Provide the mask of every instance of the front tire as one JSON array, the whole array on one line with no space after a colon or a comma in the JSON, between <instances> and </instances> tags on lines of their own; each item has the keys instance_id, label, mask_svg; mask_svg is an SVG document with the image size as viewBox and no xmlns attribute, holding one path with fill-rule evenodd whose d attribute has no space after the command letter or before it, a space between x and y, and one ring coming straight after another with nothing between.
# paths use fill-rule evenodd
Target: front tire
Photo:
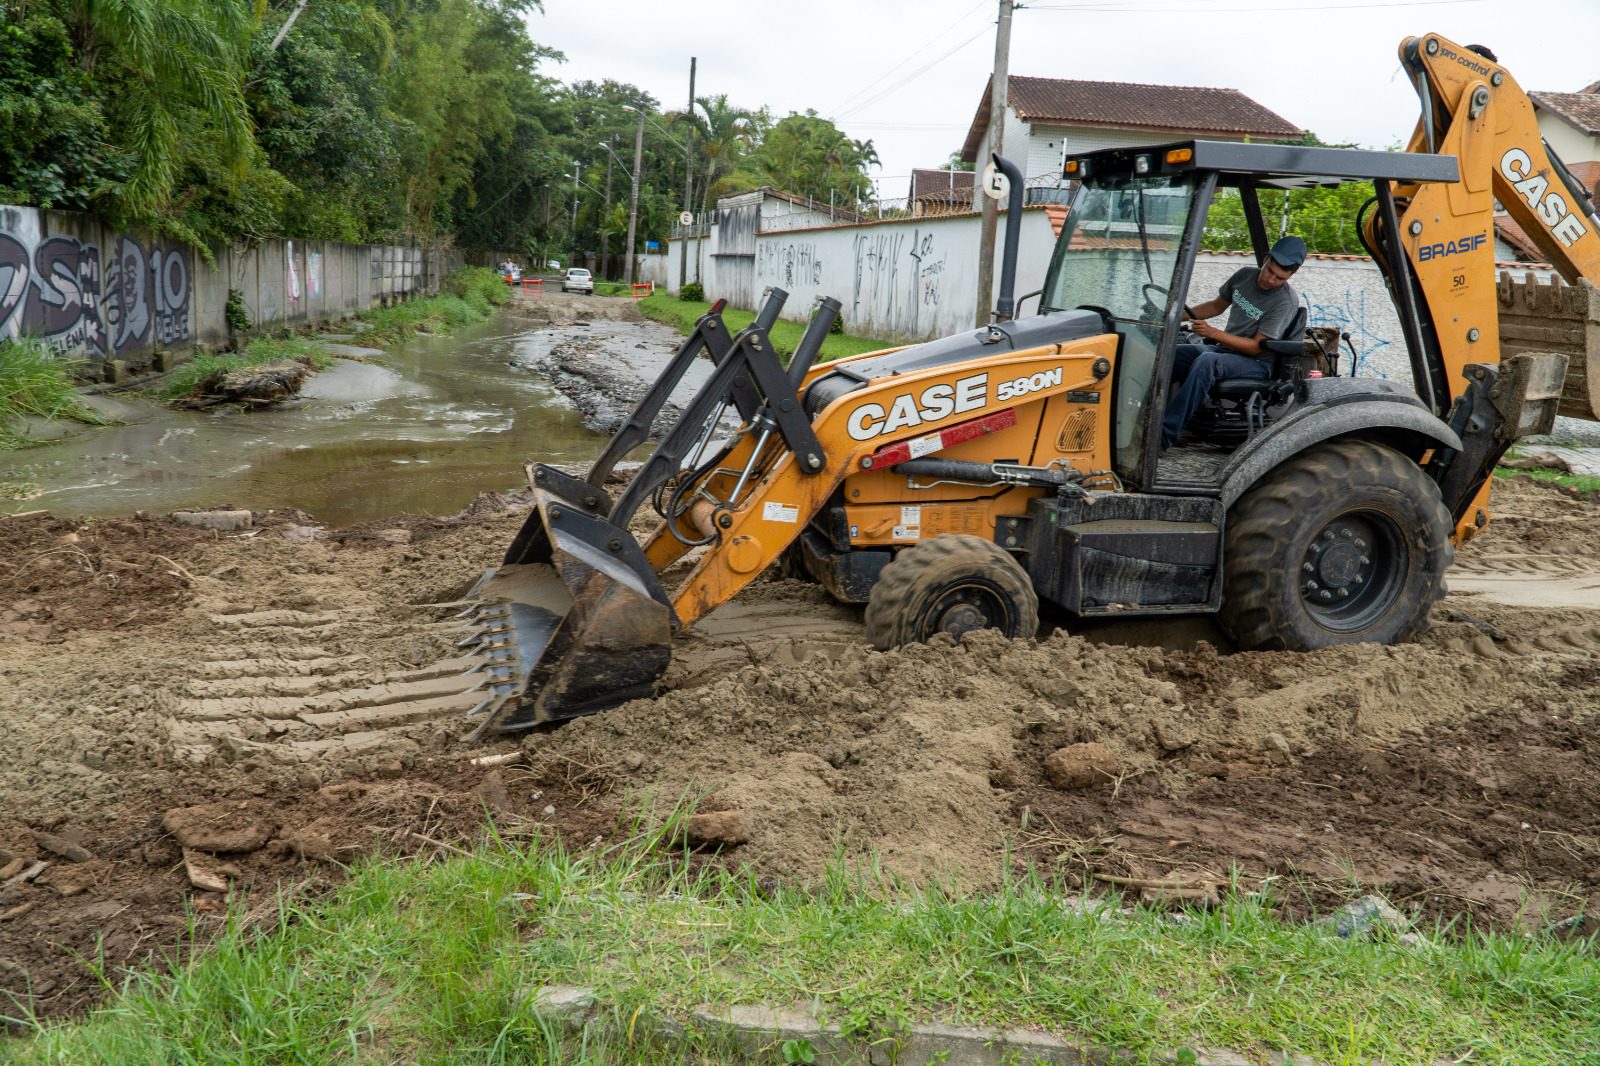
<instances>
[{"instance_id":1,"label":"front tire","mask_svg":"<svg viewBox=\"0 0 1600 1066\"><path fill-rule=\"evenodd\" d=\"M1431 606L1445 594L1444 574L1453 561L1452 521L1435 484L1416 464L1394 450L1372 442L1349 440L1321 445L1292 458L1245 493L1230 510L1224 548L1224 590L1219 622L1242 649L1303 650L1360 642L1397 643L1412 639L1427 628Z\"/></svg>"},{"instance_id":2,"label":"front tire","mask_svg":"<svg viewBox=\"0 0 1600 1066\"><path fill-rule=\"evenodd\" d=\"M1035 636L1038 628L1038 597L1026 572L1009 553L992 542L970 535L942 535L907 548L885 567L870 593L865 618L868 639L880 650L926 641L939 632L958 638L973 629L994 628L1010 638Z\"/></svg>"}]
</instances>

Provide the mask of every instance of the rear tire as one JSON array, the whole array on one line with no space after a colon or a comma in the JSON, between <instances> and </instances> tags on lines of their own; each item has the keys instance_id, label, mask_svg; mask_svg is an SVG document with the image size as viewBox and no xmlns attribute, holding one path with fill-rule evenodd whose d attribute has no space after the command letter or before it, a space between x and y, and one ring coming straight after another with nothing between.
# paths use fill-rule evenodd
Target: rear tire
<instances>
[{"instance_id":1,"label":"rear tire","mask_svg":"<svg viewBox=\"0 0 1600 1066\"><path fill-rule=\"evenodd\" d=\"M865 618L868 639L879 650L925 641L941 631L956 638L973 629L994 628L1010 638L1035 636L1038 628L1038 597L1026 572L1010 554L992 542L970 535L941 535L906 549L885 567L870 593Z\"/></svg>"},{"instance_id":2,"label":"rear tire","mask_svg":"<svg viewBox=\"0 0 1600 1066\"><path fill-rule=\"evenodd\" d=\"M1453 561L1452 521L1435 484L1416 464L1394 450L1372 442L1349 440L1321 445L1292 458L1244 494L1230 509L1224 548L1224 592L1218 621L1242 649L1310 650L1334 645L1367 642L1390 644L1410 640L1427 628L1431 606L1445 594L1444 574Z\"/></svg>"}]
</instances>

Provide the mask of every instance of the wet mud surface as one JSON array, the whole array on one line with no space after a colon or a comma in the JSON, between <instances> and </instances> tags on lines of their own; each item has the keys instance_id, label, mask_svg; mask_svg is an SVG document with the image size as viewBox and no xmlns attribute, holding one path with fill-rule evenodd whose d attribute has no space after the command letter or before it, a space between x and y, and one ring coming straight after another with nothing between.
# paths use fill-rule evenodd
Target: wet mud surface
<instances>
[{"instance_id":1,"label":"wet mud surface","mask_svg":"<svg viewBox=\"0 0 1600 1066\"><path fill-rule=\"evenodd\" d=\"M102 953L112 973L181 951L192 914L204 939L232 904L266 919L279 891L316 893L364 854L429 854L481 838L492 821L504 837L557 834L576 848L616 838L634 811L662 812L688 793L706 810L741 811L749 839L702 859L752 868L761 877L811 885L839 851L900 877L981 888L1026 865L1092 890L1138 896L1147 883L1271 885L1286 914L1298 917L1374 890L1420 916L1538 929L1600 906L1600 506L1523 480L1497 483L1491 527L1462 551L1431 630L1413 645L1238 655L1155 626L1129 633L1051 631L1018 643L979 634L960 644L872 652L863 642L860 610L837 605L815 586L765 576L680 638L661 694L559 728L468 747L463 714L477 702L451 604L503 551L525 519L527 499L489 493L451 517L399 516L335 530L296 510L257 513L248 529L200 530L159 516L79 520L40 513L0 518L0 683L7 736L0 765L0 990L47 1018L83 1010L103 993L84 962ZM516 760L491 767L470 760L494 754Z\"/></svg>"}]
</instances>

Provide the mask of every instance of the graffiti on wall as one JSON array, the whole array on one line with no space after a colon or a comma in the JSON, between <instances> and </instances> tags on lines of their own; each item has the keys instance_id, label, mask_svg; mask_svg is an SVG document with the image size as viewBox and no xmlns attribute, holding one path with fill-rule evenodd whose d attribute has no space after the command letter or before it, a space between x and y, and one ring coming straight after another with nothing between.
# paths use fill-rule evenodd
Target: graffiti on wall
<instances>
[{"instance_id":1,"label":"graffiti on wall","mask_svg":"<svg viewBox=\"0 0 1600 1066\"><path fill-rule=\"evenodd\" d=\"M103 264L99 247L64 234L41 239L18 209L6 209L0 219L0 337L38 336L56 353L97 359L151 344L166 345L188 339L191 286L187 252L121 236Z\"/></svg>"},{"instance_id":2,"label":"graffiti on wall","mask_svg":"<svg viewBox=\"0 0 1600 1066\"><path fill-rule=\"evenodd\" d=\"M1328 302L1320 302L1307 295L1308 326L1334 326L1347 334L1355 353L1354 364L1349 370L1350 376L1371 376L1386 378L1390 376L1379 364L1385 361L1373 357L1393 343L1391 339L1381 335L1372 328L1377 322L1369 324L1365 292L1346 289L1342 297Z\"/></svg>"},{"instance_id":3,"label":"graffiti on wall","mask_svg":"<svg viewBox=\"0 0 1600 1066\"><path fill-rule=\"evenodd\" d=\"M857 235L854 240L854 267L850 321L876 320L882 328L895 328L899 307L899 283L900 259L906 237L903 233L871 232Z\"/></svg>"},{"instance_id":4,"label":"graffiti on wall","mask_svg":"<svg viewBox=\"0 0 1600 1066\"><path fill-rule=\"evenodd\" d=\"M118 237L115 258L108 265L107 292L104 308L113 333L113 350L117 352L149 345L165 346L188 340L190 336L191 277L187 250L153 243L148 246L127 236Z\"/></svg>"},{"instance_id":5,"label":"graffiti on wall","mask_svg":"<svg viewBox=\"0 0 1600 1066\"><path fill-rule=\"evenodd\" d=\"M931 315L936 316L941 296L941 291L947 254L941 253L935 257L933 232L914 231L911 254L914 264L914 281L915 289L910 327L913 334L918 332L921 309L927 309Z\"/></svg>"},{"instance_id":6,"label":"graffiti on wall","mask_svg":"<svg viewBox=\"0 0 1600 1066\"><path fill-rule=\"evenodd\" d=\"M823 277L823 263L816 244L806 241L768 241L758 244L756 256L756 276L759 280L794 290L796 286L816 287L821 285Z\"/></svg>"},{"instance_id":7,"label":"graffiti on wall","mask_svg":"<svg viewBox=\"0 0 1600 1066\"><path fill-rule=\"evenodd\" d=\"M946 272L947 252L936 251L934 232L915 228L910 235L884 232L858 235L854 243L854 278L851 309L852 321L872 321L878 328L915 336L935 328Z\"/></svg>"}]
</instances>

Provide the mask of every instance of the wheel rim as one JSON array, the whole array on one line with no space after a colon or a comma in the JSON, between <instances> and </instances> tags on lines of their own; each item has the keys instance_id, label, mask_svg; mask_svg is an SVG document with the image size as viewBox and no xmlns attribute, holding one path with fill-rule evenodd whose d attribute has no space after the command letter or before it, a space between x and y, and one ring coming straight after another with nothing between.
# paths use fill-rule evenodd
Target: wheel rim
<instances>
[{"instance_id":1,"label":"wheel rim","mask_svg":"<svg viewBox=\"0 0 1600 1066\"><path fill-rule=\"evenodd\" d=\"M973 630L995 628L1010 636L1016 625L1016 615L1010 600L994 585L986 581L974 580L941 589L920 617L917 641L925 641L936 634L945 633L956 639Z\"/></svg>"},{"instance_id":2,"label":"wheel rim","mask_svg":"<svg viewBox=\"0 0 1600 1066\"><path fill-rule=\"evenodd\" d=\"M1308 613L1322 626L1334 632L1357 632L1370 626L1392 606L1401 593L1410 565L1410 550L1396 523L1386 515L1375 511L1356 511L1334 517L1307 544L1301 567L1301 596Z\"/></svg>"}]
</instances>

